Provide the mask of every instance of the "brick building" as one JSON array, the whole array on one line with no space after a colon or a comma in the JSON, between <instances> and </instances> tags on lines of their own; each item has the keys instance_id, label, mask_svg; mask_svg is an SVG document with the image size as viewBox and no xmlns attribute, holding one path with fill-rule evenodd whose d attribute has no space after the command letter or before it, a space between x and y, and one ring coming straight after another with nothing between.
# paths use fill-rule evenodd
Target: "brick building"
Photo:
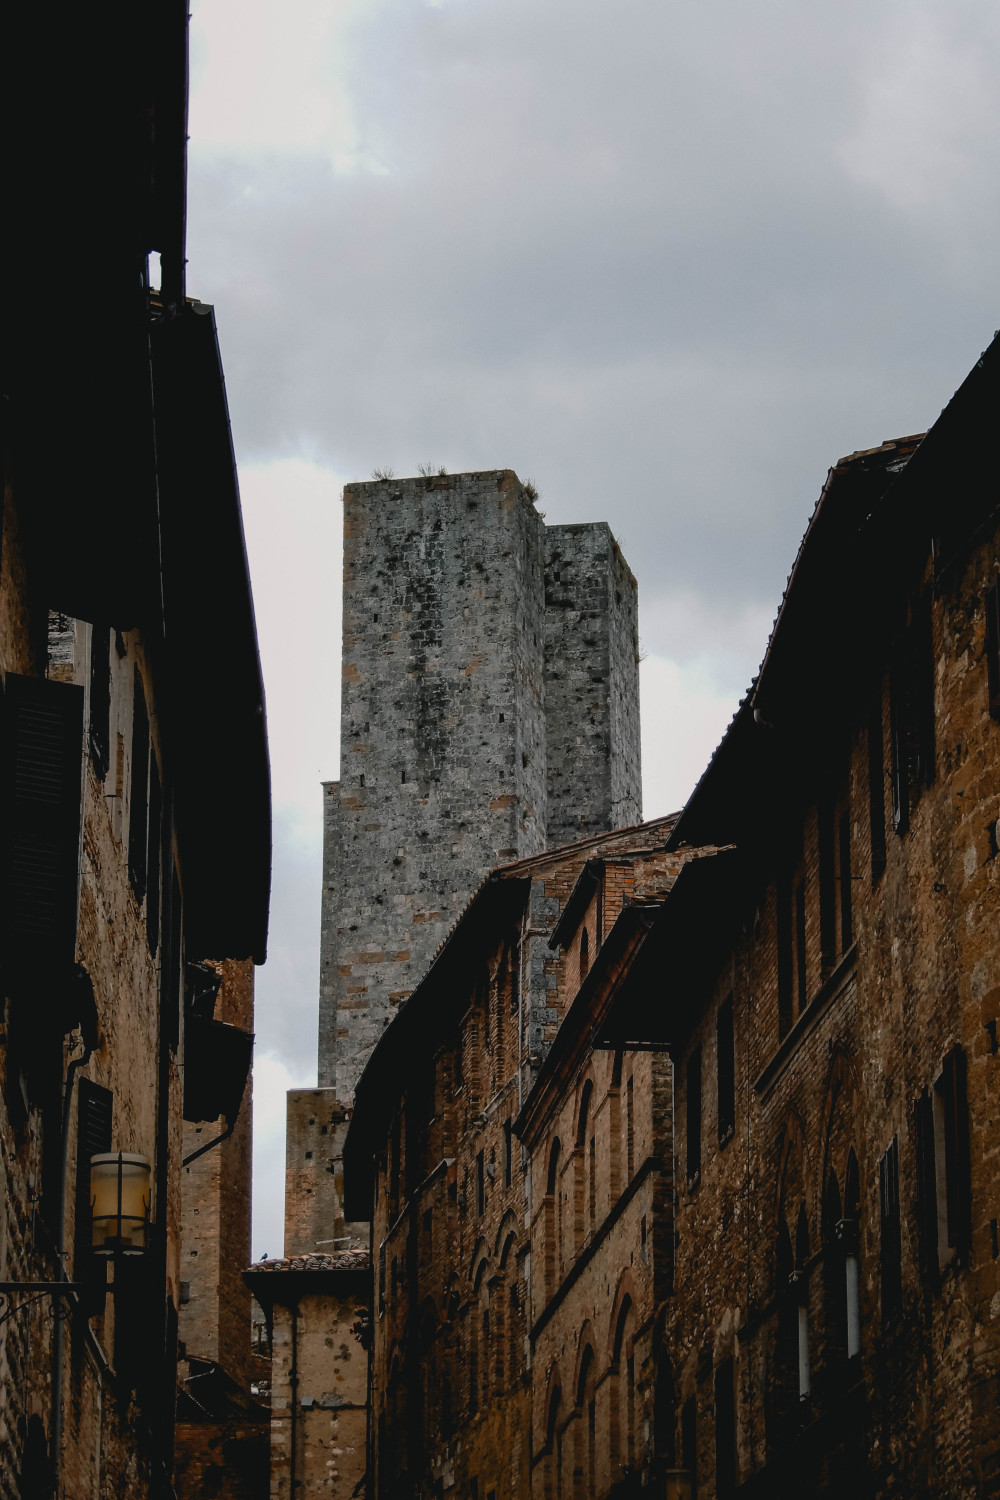
<instances>
[{"instance_id":1,"label":"brick building","mask_svg":"<svg viewBox=\"0 0 1000 1500\"><path fill-rule=\"evenodd\" d=\"M9 7L0 23L4 233L0 250L0 1016L0 1496L171 1495L181 1265L183 1122L237 1118L251 1050L247 1026L217 1018L197 985L205 967L264 960L271 844L263 695L222 371L212 309L184 295L186 5L165 1L92 12ZM114 1269L92 1253L90 1156L110 1152L144 1157L150 1171L136 1256L115 1252ZM151 288L147 257L161 255L162 287Z\"/></svg>"},{"instance_id":2,"label":"brick building","mask_svg":"<svg viewBox=\"0 0 1000 1500\"><path fill-rule=\"evenodd\" d=\"M1000 1483L997 1182L996 1163L998 972L997 879L1000 513L981 456L1000 393L1000 345L995 341L929 433L848 457L832 469L797 558L759 677L679 820L670 847L731 844L734 848L685 865L649 938L659 956L659 986L626 983L594 1027L608 1044L626 1036L669 1045L676 1078L676 1251L673 1288L656 1355L673 1444L667 1457L696 1477L698 1495L991 1495Z\"/></svg>"},{"instance_id":3,"label":"brick building","mask_svg":"<svg viewBox=\"0 0 1000 1500\"><path fill-rule=\"evenodd\" d=\"M533 1410L536 1342L549 1377L562 1356L568 1389L580 1351L555 1353L556 1309L562 1337L584 1303L600 1302L602 1380L607 1319L615 1293L630 1345L654 1290L643 1268L624 1284L618 1275L610 1297L598 1288L634 1218L636 1230L669 1193L669 1080L648 1055L630 1062L623 1084L620 1063L581 1071L580 1049L567 1054L565 1013L578 989L585 1001L569 1014L583 1020L586 1053L586 997L593 983L611 982L603 951L588 977L581 951L598 953L603 928L613 926L621 908L668 883L679 861L664 852L672 821L665 819L590 839L500 867L484 882L417 989L381 1039L358 1086L344 1157L348 1215L371 1218L374 1271L369 1497L446 1493L502 1498L538 1493L546 1463ZM594 1103L578 1150L575 1132L581 1094ZM535 1159L555 1168L550 1192L538 1187ZM516 1131L547 1142L529 1157ZM597 1130L602 1139L601 1165L591 1139ZM562 1155L553 1142L561 1129L567 1142ZM591 1273L579 1274L586 1254Z\"/></svg>"}]
</instances>

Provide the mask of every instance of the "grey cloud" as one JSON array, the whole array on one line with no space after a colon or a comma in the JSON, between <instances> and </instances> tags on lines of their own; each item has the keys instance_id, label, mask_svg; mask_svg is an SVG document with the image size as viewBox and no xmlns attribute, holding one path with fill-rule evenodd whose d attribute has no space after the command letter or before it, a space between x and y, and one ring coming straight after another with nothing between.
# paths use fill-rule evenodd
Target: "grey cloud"
<instances>
[{"instance_id":1,"label":"grey cloud","mask_svg":"<svg viewBox=\"0 0 1000 1500\"><path fill-rule=\"evenodd\" d=\"M238 448L246 458L304 450L361 477L377 462L410 472L429 454L453 469L509 464L538 481L549 520L607 517L623 531L646 598L686 586L719 603L776 600L827 466L843 453L929 424L992 334L998 207L975 183L996 181L1000 143L985 129L956 145L966 171L940 184L941 199L907 207L844 165L861 151L881 68L929 16L957 50L995 45L1000 27L986 0L957 3L944 23L930 6L801 3L682 5L642 0L522 0L421 6L396 0L363 11L347 43L361 149L388 171L339 176L319 160L192 157L192 286L218 303Z\"/></svg>"}]
</instances>

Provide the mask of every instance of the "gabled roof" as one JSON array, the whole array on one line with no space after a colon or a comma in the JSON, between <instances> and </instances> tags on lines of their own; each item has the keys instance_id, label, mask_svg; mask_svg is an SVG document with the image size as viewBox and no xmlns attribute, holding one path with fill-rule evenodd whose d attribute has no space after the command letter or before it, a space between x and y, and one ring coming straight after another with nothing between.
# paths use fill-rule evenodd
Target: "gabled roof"
<instances>
[{"instance_id":1,"label":"gabled roof","mask_svg":"<svg viewBox=\"0 0 1000 1500\"><path fill-rule=\"evenodd\" d=\"M958 553L979 528L992 522L1000 507L1000 490L983 476L1000 398L1000 338L996 338L926 436L912 435L846 456L830 470L793 565L760 671L678 820L669 842L671 848L750 839L764 832L776 796L786 797L800 771L803 745L812 745L812 754L828 754L831 705L842 723L847 709L866 688L874 642L882 642L901 626L907 591L923 559L933 550L937 569Z\"/></svg>"}]
</instances>

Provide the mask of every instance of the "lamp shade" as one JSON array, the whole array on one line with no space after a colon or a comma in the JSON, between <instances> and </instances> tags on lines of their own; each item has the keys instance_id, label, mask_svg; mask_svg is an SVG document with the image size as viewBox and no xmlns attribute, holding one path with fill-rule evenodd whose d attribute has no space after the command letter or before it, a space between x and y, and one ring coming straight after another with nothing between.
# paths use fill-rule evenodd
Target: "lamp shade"
<instances>
[{"instance_id":1,"label":"lamp shade","mask_svg":"<svg viewBox=\"0 0 1000 1500\"><path fill-rule=\"evenodd\" d=\"M151 1172L148 1158L137 1154L118 1152L91 1156L91 1211L92 1217L91 1248L95 1254L104 1256L141 1254L147 1249L151 1195Z\"/></svg>"},{"instance_id":2,"label":"lamp shade","mask_svg":"<svg viewBox=\"0 0 1000 1500\"><path fill-rule=\"evenodd\" d=\"M663 1472L664 1483L663 1495L665 1500L693 1500L694 1492L694 1481L692 1473L686 1469L673 1469Z\"/></svg>"}]
</instances>

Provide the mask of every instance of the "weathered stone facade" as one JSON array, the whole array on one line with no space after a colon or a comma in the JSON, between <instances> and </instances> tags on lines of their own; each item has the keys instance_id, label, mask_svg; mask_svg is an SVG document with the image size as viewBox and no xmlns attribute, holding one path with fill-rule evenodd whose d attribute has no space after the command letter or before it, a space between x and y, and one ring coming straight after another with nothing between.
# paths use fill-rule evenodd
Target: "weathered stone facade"
<instances>
[{"instance_id":1,"label":"weathered stone facade","mask_svg":"<svg viewBox=\"0 0 1000 1500\"><path fill-rule=\"evenodd\" d=\"M570 838L635 822L640 815L636 584L605 525L548 528L512 471L349 484L345 489L344 632L340 781L324 787L324 862L318 1080L347 1105L371 1048L416 983L487 870Z\"/></svg>"}]
</instances>

